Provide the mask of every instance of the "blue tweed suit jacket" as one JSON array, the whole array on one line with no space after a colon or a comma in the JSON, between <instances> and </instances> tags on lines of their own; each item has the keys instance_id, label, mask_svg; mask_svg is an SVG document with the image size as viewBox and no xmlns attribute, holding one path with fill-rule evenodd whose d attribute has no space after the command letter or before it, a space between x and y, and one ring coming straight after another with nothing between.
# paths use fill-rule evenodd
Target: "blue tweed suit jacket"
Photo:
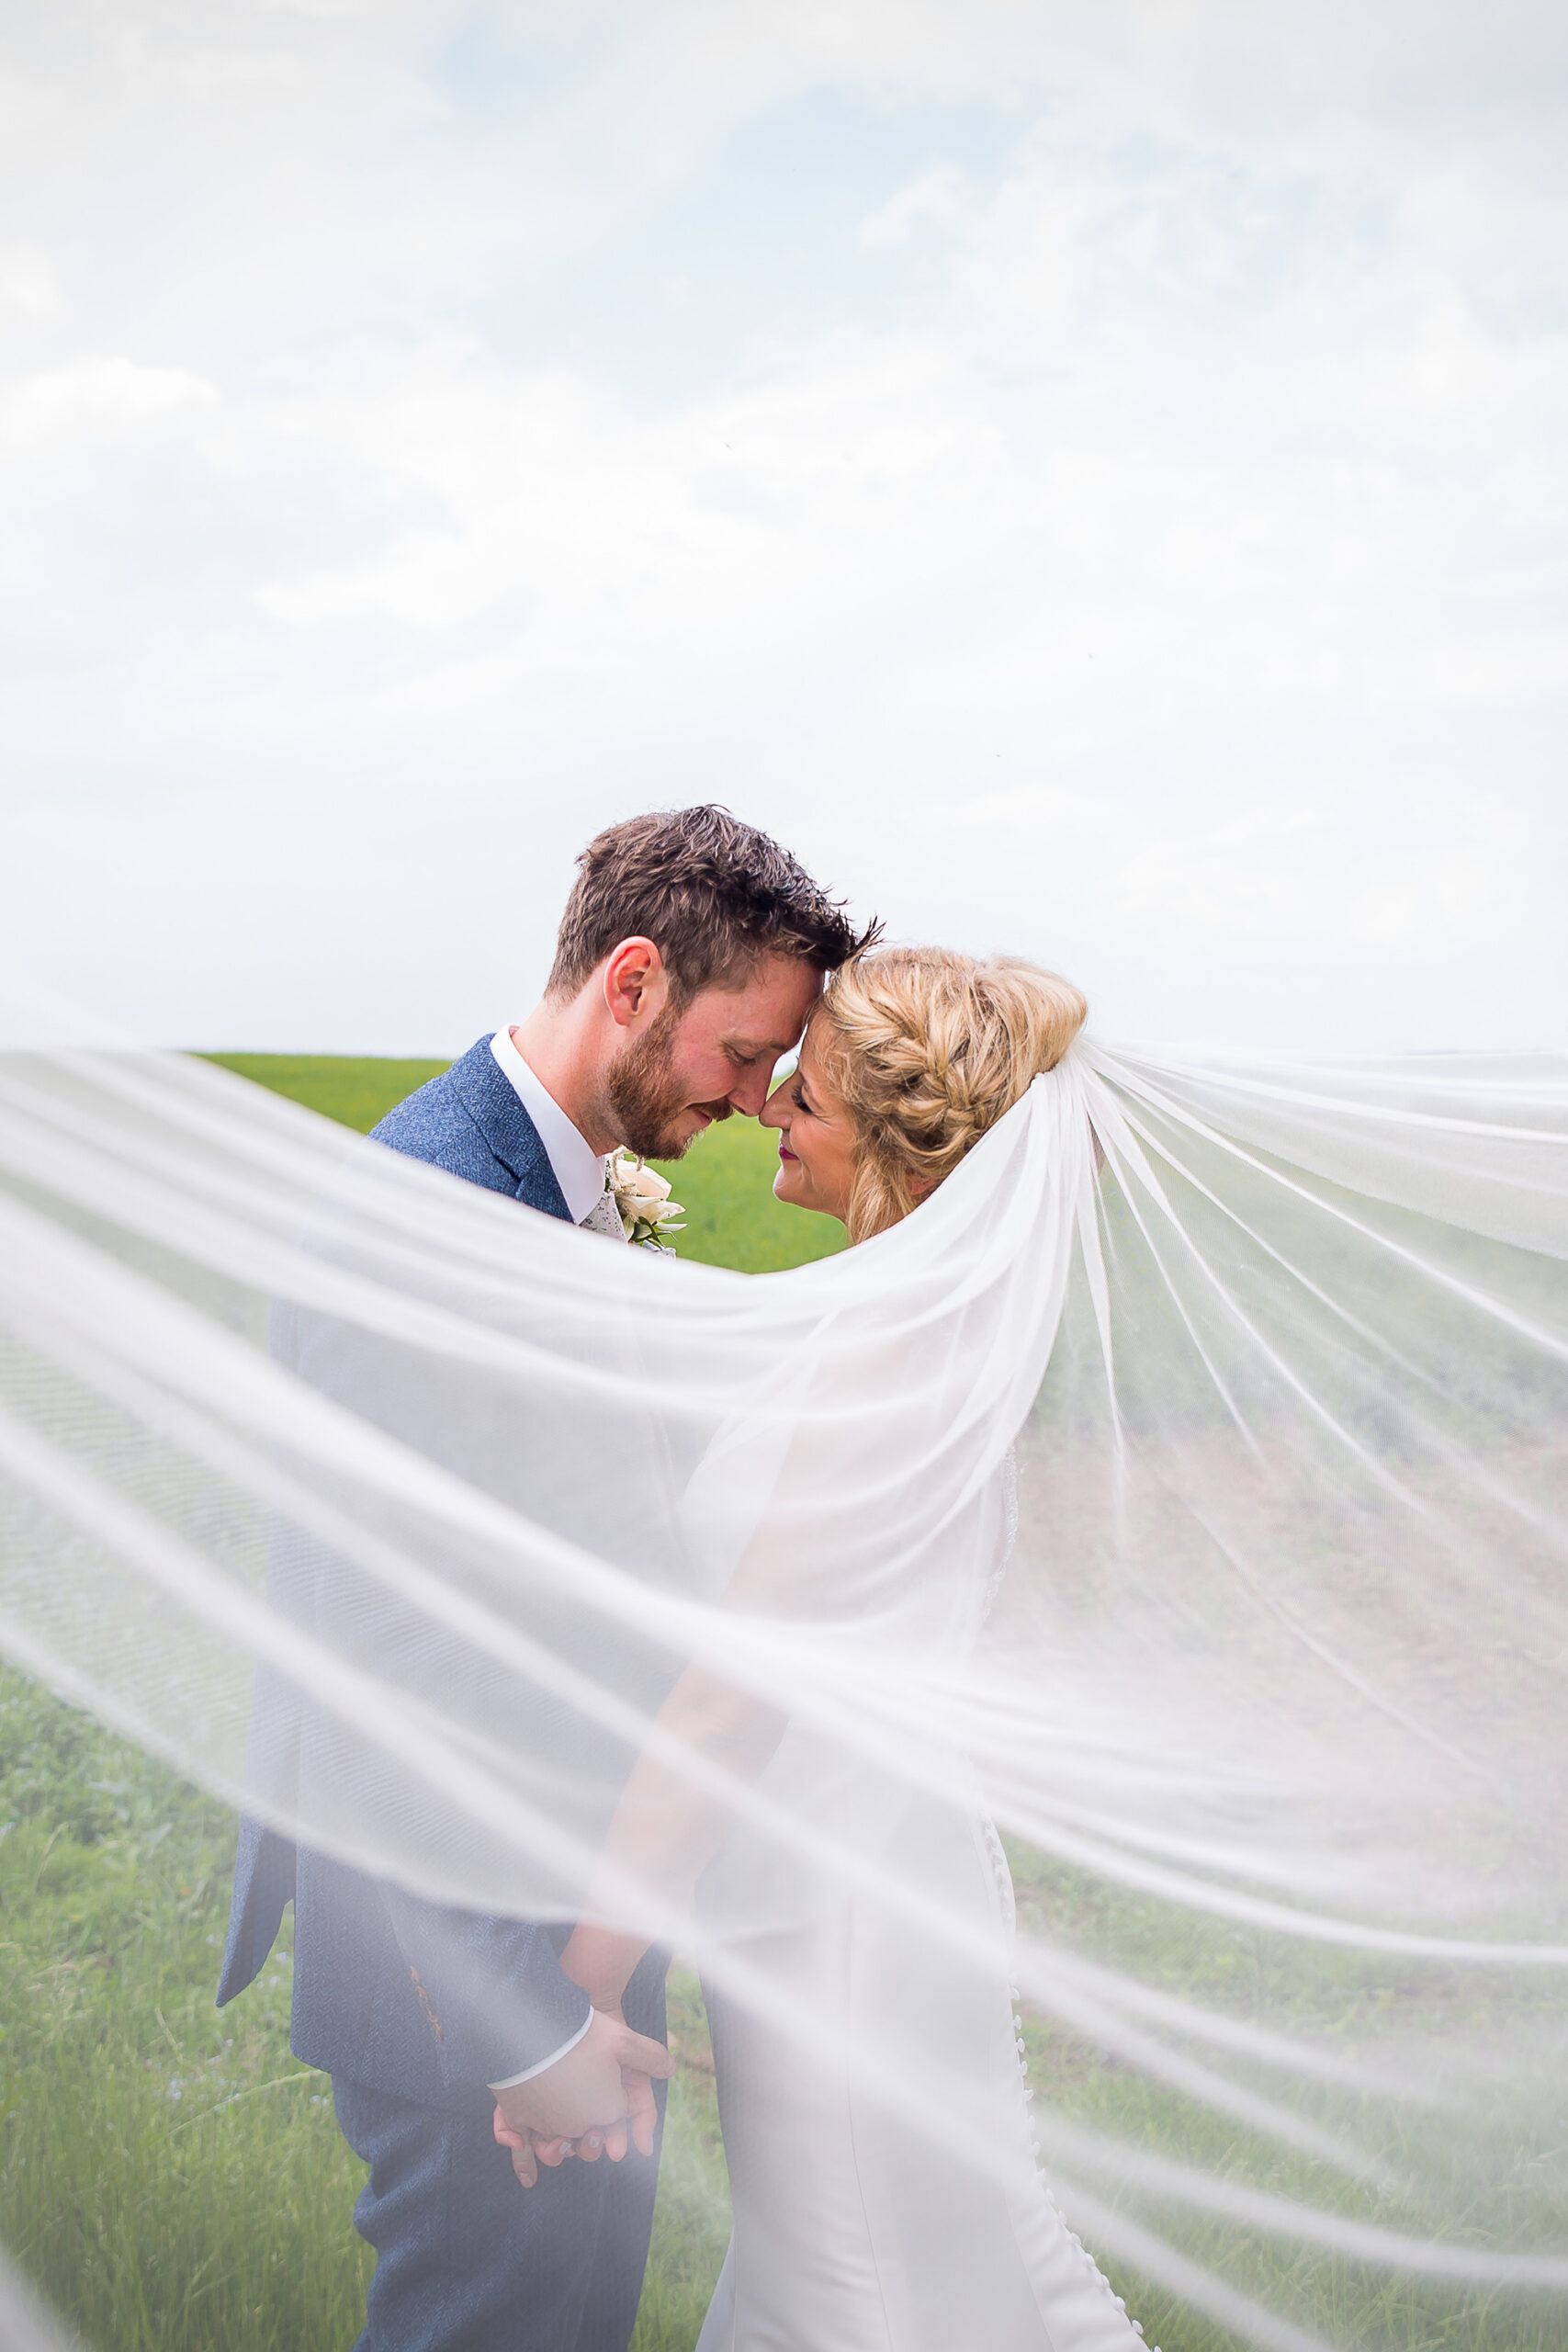
<instances>
[{"instance_id":1,"label":"blue tweed suit jacket","mask_svg":"<svg viewBox=\"0 0 1568 2352\"><path fill-rule=\"evenodd\" d=\"M229 1930L218 1999L220 2007L247 1986L265 1966L290 1898L296 1905L291 2047L304 2063L404 2099L434 2105L521 2072L559 2049L589 2018L588 1998L560 1970L552 1931L521 1920L485 1917L428 1904L302 1848L247 1819L241 1826ZM488 1037L389 1113L374 1130L372 1139L563 1220L570 1215L544 1147L523 1105L494 1060ZM259 1732L270 1744L269 1778L276 1786L279 1765L307 1800L310 1772L330 1768L315 1751L310 1723L296 1702L258 1690Z\"/></svg>"}]
</instances>

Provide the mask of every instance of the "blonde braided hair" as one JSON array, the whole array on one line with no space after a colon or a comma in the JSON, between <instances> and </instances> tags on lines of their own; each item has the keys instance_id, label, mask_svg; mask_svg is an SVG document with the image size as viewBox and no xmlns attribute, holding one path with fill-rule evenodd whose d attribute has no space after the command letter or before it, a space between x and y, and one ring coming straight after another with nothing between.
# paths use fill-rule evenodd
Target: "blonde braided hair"
<instances>
[{"instance_id":1,"label":"blonde braided hair","mask_svg":"<svg viewBox=\"0 0 1568 2352\"><path fill-rule=\"evenodd\" d=\"M1060 1060L1086 1017L1087 1001L1073 985L1021 959L999 957L981 961L946 949L911 947L863 952L831 975L810 1024L810 1038L827 1086L842 1102L860 1135L859 1162L846 1223L852 1245L895 1224L955 1169L975 1143L1022 1097L1034 1078Z\"/></svg>"}]
</instances>

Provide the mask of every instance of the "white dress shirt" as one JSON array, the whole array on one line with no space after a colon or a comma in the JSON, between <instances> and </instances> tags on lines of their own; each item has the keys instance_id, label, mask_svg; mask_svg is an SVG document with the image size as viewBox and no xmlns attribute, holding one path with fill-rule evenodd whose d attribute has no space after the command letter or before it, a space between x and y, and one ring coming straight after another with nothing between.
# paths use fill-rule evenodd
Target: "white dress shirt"
<instances>
[{"instance_id":1,"label":"white dress shirt","mask_svg":"<svg viewBox=\"0 0 1568 2352\"><path fill-rule=\"evenodd\" d=\"M542 1142L573 1222L580 1225L604 1195L605 1186L605 1160L592 1150L518 1051L508 1029L502 1029L491 1039L492 1055L524 1106ZM513 2087L546 2071L576 2046L593 2022L592 2010L581 2028L553 2053L521 2073L489 2086L493 2091Z\"/></svg>"},{"instance_id":2,"label":"white dress shirt","mask_svg":"<svg viewBox=\"0 0 1568 2352\"><path fill-rule=\"evenodd\" d=\"M527 1112L543 1145L573 1222L581 1225L605 1192L605 1159L592 1150L518 1051L509 1030L502 1029L491 1038L491 1054Z\"/></svg>"}]
</instances>

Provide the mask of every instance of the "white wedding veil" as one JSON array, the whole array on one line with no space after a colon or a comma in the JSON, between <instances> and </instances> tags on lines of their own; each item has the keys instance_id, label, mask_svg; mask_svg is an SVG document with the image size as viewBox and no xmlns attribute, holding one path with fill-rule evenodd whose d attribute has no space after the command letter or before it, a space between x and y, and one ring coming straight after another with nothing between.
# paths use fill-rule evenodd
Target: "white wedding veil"
<instances>
[{"instance_id":1,"label":"white wedding veil","mask_svg":"<svg viewBox=\"0 0 1568 2352\"><path fill-rule=\"evenodd\" d=\"M1102 2258L1259 2345L1557 2344L1568 2291L1565 2048L1568 1608L1568 1055L1312 1063L1150 1055L1079 1040L911 1217L862 1247L788 1273L748 1277L607 1245L356 1137L205 1063L140 1048L17 996L0 1002L0 1647L19 1666L269 1826L440 1903L532 1918L577 1916L624 1780L682 1664L705 1658L790 1724L779 1770L721 1792L768 1866L719 1873L687 1906L625 1881L615 1904L747 1997L746 1942L791 1871L874 1885L908 1936L963 1943L970 1931L874 1823L904 1797L984 1810L1010 1848L1020 1907L1013 1981L1041 2027L1034 2123L1055 2193ZM854 2062L913 2081L919 2061L892 2027ZM331 1770L291 1775L288 1731L306 1720Z\"/></svg>"}]
</instances>

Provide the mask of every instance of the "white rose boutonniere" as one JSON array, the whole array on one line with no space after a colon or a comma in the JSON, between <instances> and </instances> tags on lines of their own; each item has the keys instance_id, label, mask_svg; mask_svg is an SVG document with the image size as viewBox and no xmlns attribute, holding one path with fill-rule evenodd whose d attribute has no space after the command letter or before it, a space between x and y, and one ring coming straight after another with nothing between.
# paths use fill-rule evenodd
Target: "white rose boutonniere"
<instances>
[{"instance_id":1,"label":"white rose boutonniere","mask_svg":"<svg viewBox=\"0 0 1568 2352\"><path fill-rule=\"evenodd\" d=\"M671 1183L630 1151L624 1148L611 1154L606 1163L606 1190L615 1204L629 1242L669 1251L671 1246L667 1237L682 1229L682 1206L670 1198Z\"/></svg>"}]
</instances>

